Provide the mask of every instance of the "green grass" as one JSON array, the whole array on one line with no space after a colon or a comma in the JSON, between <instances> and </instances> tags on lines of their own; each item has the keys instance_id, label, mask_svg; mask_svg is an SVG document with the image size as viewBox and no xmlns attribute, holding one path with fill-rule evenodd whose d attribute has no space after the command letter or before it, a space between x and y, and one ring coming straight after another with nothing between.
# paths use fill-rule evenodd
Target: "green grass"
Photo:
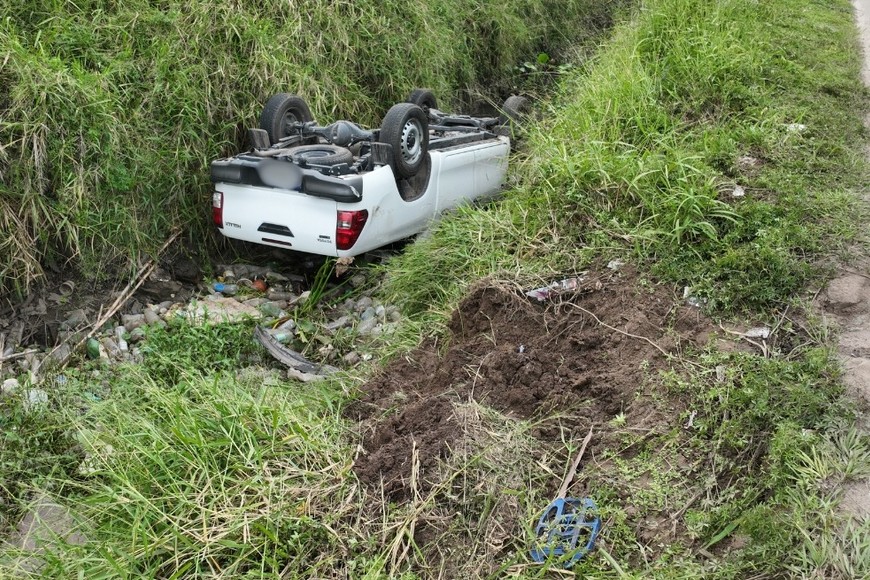
<instances>
[{"instance_id":1,"label":"green grass","mask_svg":"<svg viewBox=\"0 0 870 580\"><path fill-rule=\"evenodd\" d=\"M621 27L613 41L583 68L568 76L542 127L532 131L528 160L520 166L521 184L508 200L485 213L467 212L401 259L389 284L394 294L415 309L441 307L441 295L456 300L467 282L495 271L536 274L575 261L582 265L603 252L646 263L660 276L690 287L716 310L764 309L785 302L822 273L824 257L856 235L861 210L849 191L860 183L864 162L859 144L863 129L855 109L864 105L849 4L809 5L785 17L783 4L734 2L645 2L632 26ZM824 30L810 48L803 30ZM431 254L450 268L425 268ZM746 190L745 198L733 198L731 194L737 184ZM757 167L741 165L744 156L757 160ZM792 122L806 125L805 131L789 131ZM418 298L417 288L432 288Z\"/></svg>"},{"instance_id":2,"label":"green grass","mask_svg":"<svg viewBox=\"0 0 870 580\"><path fill-rule=\"evenodd\" d=\"M536 0L461 2L315 2L229 5L210 0L155 2L139 0L117 4L98 1L70 2L25 0L0 7L0 294L26 293L48 268L73 268L88 276L105 276L136 263L140 255L158 248L175 225L184 228L192 250L202 252L215 242L207 220L209 199L208 162L235 152L243 145L245 127L255 126L262 106L271 94L290 91L305 96L319 120L350 119L376 127L390 104L404 99L413 87L431 87L445 105L467 97L462 91L471 88L498 101L517 79L515 65L543 50L557 52L607 26L615 2L576 0L557 4ZM574 22L572 27L558 26L557 14Z\"/></svg>"}]
</instances>

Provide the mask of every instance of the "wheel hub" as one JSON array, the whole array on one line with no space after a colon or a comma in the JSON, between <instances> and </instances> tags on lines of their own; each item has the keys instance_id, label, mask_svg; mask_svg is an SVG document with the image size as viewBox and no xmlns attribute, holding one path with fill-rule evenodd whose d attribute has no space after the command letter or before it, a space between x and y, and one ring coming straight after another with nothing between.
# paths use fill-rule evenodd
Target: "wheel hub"
<instances>
[{"instance_id":1,"label":"wheel hub","mask_svg":"<svg viewBox=\"0 0 870 580\"><path fill-rule=\"evenodd\" d=\"M402 155L406 162L413 165L419 160L422 155L422 128L417 120L410 120L404 126L402 132L401 149Z\"/></svg>"}]
</instances>

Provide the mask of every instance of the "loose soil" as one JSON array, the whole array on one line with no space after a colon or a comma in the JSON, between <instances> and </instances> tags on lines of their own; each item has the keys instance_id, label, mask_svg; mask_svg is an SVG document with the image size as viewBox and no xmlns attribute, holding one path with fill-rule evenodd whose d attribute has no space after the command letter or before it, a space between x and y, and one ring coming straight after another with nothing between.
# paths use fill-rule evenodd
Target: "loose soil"
<instances>
[{"instance_id":1,"label":"loose soil","mask_svg":"<svg viewBox=\"0 0 870 580\"><path fill-rule=\"evenodd\" d=\"M450 454L461 433L454 407L472 399L517 419L540 419L555 415L562 417L561 426L584 431L594 424L598 433L590 450L609 446L607 431L599 428L622 413L629 424L641 426L664 422L646 389L645 378L668 366L666 354L678 354L685 346L702 347L712 336L712 327L698 309L678 302L674 290L639 280L636 271L626 267L616 272L606 269L585 276L577 289L541 304L526 297L520 289L505 283L484 281L473 288L452 316L447 345L433 340L393 362L378 376L362 387L361 398L349 408L348 415L363 422L363 451L356 459L354 469L361 481L372 489L382 489L394 501L409 497L413 451L419 459L419 490L426 490L437 480L438 464ZM544 420L535 435L546 441L558 440L558 434Z\"/></svg>"}]
</instances>

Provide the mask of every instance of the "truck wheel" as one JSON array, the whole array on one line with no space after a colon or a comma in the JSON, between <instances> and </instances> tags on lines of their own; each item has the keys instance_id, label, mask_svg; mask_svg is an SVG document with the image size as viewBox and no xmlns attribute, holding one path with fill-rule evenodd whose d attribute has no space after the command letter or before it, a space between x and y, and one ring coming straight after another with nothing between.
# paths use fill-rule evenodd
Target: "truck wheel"
<instances>
[{"instance_id":1,"label":"truck wheel","mask_svg":"<svg viewBox=\"0 0 870 580\"><path fill-rule=\"evenodd\" d=\"M427 115L418 105L411 103L399 103L390 108L383 120L378 141L391 145L393 154L393 162L392 166L397 179L406 179L416 174L428 152L429 136Z\"/></svg>"},{"instance_id":2,"label":"truck wheel","mask_svg":"<svg viewBox=\"0 0 870 580\"><path fill-rule=\"evenodd\" d=\"M276 143L289 135L294 123L302 123L312 121L313 117L305 100L296 95L285 93L274 94L267 102L260 117L260 127L267 132L272 143Z\"/></svg>"},{"instance_id":3,"label":"truck wheel","mask_svg":"<svg viewBox=\"0 0 870 580\"><path fill-rule=\"evenodd\" d=\"M294 147L289 149L288 153L293 159L297 163L301 161L310 164L330 166L346 163L349 164L353 162L353 155L349 149L328 144L317 144Z\"/></svg>"},{"instance_id":4,"label":"truck wheel","mask_svg":"<svg viewBox=\"0 0 870 580\"><path fill-rule=\"evenodd\" d=\"M527 98L515 95L508 98L505 102L502 107L503 112L499 119L502 125L507 125L524 122L527 118L531 110L531 103Z\"/></svg>"},{"instance_id":5,"label":"truck wheel","mask_svg":"<svg viewBox=\"0 0 870 580\"><path fill-rule=\"evenodd\" d=\"M428 89L415 88L410 94L406 101L406 102L415 104L422 108L428 117L430 109L437 109L437 101L432 91Z\"/></svg>"}]
</instances>

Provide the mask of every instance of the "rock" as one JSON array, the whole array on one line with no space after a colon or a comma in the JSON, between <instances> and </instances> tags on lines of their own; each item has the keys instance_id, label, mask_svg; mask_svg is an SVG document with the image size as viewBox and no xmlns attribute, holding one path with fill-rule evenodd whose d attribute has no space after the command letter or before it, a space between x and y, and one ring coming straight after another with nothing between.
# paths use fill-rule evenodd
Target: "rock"
<instances>
[{"instance_id":1,"label":"rock","mask_svg":"<svg viewBox=\"0 0 870 580\"><path fill-rule=\"evenodd\" d=\"M375 309L375 315L378 319L382 320L385 318L386 308L382 305L378 305Z\"/></svg>"},{"instance_id":2,"label":"rock","mask_svg":"<svg viewBox=\"0 0 870 580\"><path fill-rule=\"evenodd\" d=\"M82 309L78 309L66 313L67 318L61 323L61 327L68 329L75 328L85 322L87 318L86 312Z\"/></svg>"},{"instance_id":3,"label":"rock","mask_svg":"<svg viewBox=\"0 0 870 580\"><path fill-rule=\"evenodd\" d=\"M396 323L401 320L401 313L397 308L393 307L387 311L387 319L392 322Z\"/></svg>"},{"instance_id":4,"label":"rock","mask_svg":"<svg viewBox=\"0 0 870 580\"><path fill-rule=\"evenodd\" d=\"M377 325L377 320L373 317L364 320L357 326L357 330L358 334L365 335L369 334Z\"/></svg>"},{"instance_id":5,"label":"rock","mask_svg":"<svg viewBox=\"0 0 870 580\"><path fill-rule=\"evenodd\" d=\"M356 351L351 351L343 356L342 359L347 365L354 365L358 364L361 360L360 356Z\"/></svg>"},{"instance_id":6,"label":"rock","mask_svg":"<svg viewBox=\"0 0 870 580\"><path fill-rule=\"evenodd\" d=\"M146 309L143 315L145 323L149 325L159 324L157 323L164 322L160 318L156 311L150 309Z\"/></svg>"},{"instance_id":7,"label":"rock","mask_svg":"<svg viewBox=\"0 0 870 580\"><path fill-rule=\"evenodd\" d=\"M358 288L364 286L366 282L366 277L362 274L358 274L353 276L350 280L350 285L355 288Z\"/></svg>"},{"instance_id":8,"label":"rock","mask_svg":"<svg viewBox=\"0 0 870 580\"><path fill-rule=\"evenodd\" d=\"M194 284L202 279L203 273L197 262L187 257L179 257L171 266L172 275L177 279L188 284Z\"/></svg>"},{"instance_id":9,"label":"rock","mask_svg":"<svg viewBox=\"0 0 870 580\"><path fill-rule=\"evenodd\" d=\"M0 393L4 396L10 396L14 395L17 390L20 386L18 380L15 378L11 378L3 381L2 386L0 389Z\"/></svg>"},{"instance_id":10,"label":"rock","mask_svg":"<svg viewBox=\"0 0 870 580\"><path fill-rule=\"evenodd\" d=\"M367 308L372 306L373 302L372 298L368 296L363 296L357 301L356 306L356 312L360 313L366 310Z\"/></svg>"},{"instance_id":11,"label":"rock","mask_svg":"<svg viewBox=\"0 0 870 580\"><path fill-rule=\"evenodd\" d=\"M375 317L376 313L376 309L370 306L361 313L360 318L362 321L366 321Z\"/></svg>"},{"instance_id":12,"label":"rock","mask_svg":"<svg viewBox=\"0 0 870 580\"><path fill-rule=\"evenodd\" d=\"M867 281L865 277L858 275L850 274L831 281L827 289L827 301L829 305L842 310L849 310L870 298L870 293L865 288Z\"/></svg>"},{"instance_id":13,"label":"rock","mask_svg":"<svg viewBox=\"0 0 870 580\"><path fill-rule=\"evenodd\" d=\"M126 314L121 316L122 326L131 332L147 323L143 314Z\"/></svg>"},{"instance_id":14,"label":"rock","mask_svg":"<svg viewBox=\"0 0 870 580\"><path fill-rule=\"evenodd\" d=\"M294 300L298 297L291 292L285 292L272 290L267 293L268 300L273 301L283 300L290 301Z\"/></svg>"},{"instance_id":15,"label":"rock","mask_svg":"<svg viewBox=\"0 0 870 580\"><path fill-rule=\"evenodd\" d=\"M138 327L130 332L128 339L130 343L137 343L144 339L146 334L144 328Z\"/></svg>"},{"instance_id":16,"label":"rock","mask_svg":"<svg viewBox=\"0 0 870 580\"><path fill-rule=\"evenodd\" d=\"M350 324L351 321L349 316L341 316L341 317L325 325L326 330L333 332L337 330Z\"/></svg>"},{"instance_id":17,"label":"rock","mask_svg":"<svg viewBox=\"0 0 870 580\"><path fill-rule=\"evenodd\" d=\"M26 398L24 402L24 409L27 411L35 410L48 403L48 396L47 392L41 389L37 389L27 389Z\"/></svg>"},{"instance_id":18,"label":"rock","mask_svg":"<svg viewBox=\"0 0 870 580\"><path fill-rule=\"evenodd\" d=\"M59 540L71 545L80 546L86 544L87 538L80 530L69 509L53 501L48 495L40 495L33 503L27 513L23 516L9 540L9 544L15 549L25 553L17 558L11 567L25 575L37 573L44 563L40 556Z\"/></svg>"}]
</instances>

